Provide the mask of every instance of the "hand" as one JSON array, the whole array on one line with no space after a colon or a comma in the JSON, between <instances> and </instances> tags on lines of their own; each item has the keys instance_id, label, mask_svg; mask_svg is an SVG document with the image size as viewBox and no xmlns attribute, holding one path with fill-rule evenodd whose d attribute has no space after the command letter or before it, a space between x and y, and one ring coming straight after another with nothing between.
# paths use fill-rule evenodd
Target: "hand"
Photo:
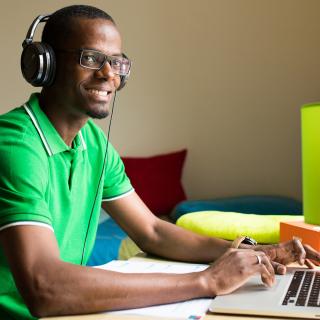
<instances>
[{"instance_id":1,"label":"hand","mask_svg":"<svg viewBox=\"0 0 320 320\"><path fill-rule=\"evenodd\" d=\"M271 287L273 284L275 279L274 274L274 269L271 264L269 259L264 252L244 249L230 249L217 260L207 269L202 272L204 273L210 296L229 294L244 284L249 277L257 273L260 273L262 281L266 286Z\"/></svg>"},{"instance_id":2,"label":"hand","mask_svg":"<svg viewBox=\"0 0 320 320\"><path fill-rule=\"evenodd\" d=\"M253 250L262 251L272 260L272 264L274 268L276 273L281 274L286 274L286 269L285 265L293 262L297 262L301 265L306 264L309 268L313 268L313 264L308 260L311 259L315 265L320 265L320 253L318 252L309 245L305 244L302 244L300 238L293 238L292 240L282 243L274 245L258 245Z\"/></svg>"}]
</instances>

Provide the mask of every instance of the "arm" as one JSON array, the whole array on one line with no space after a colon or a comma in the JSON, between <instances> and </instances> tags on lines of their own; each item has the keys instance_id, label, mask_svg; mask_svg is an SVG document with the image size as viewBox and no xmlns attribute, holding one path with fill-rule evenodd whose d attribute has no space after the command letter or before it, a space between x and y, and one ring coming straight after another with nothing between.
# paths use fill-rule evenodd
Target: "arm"
<instances>
[{"instance_id":1,"label":"arm","mask_svg":"<svg viewBox=\"0 0 320 320\"><path fill-rule=\"evenodd\" d=\"M0 232L0 243L6 256L17 286L30 311L34 316L39 317L54 315L76 314L137 307L179 301L208 295L207 287L203 286L202 274L193 273L181 275L157 274L143 274L143 277L136 274L126 274L75 265L64 262L59 258L59 250L53 232L47 228L35 226L14 226Z\"/></svg>"},{"instance_id":2,"label":"arm","mask_svg":"<svg viewBox=\"0 0 320 320\"><path fill-rule=\"evenodd\" d=\"M230 247L230 242L225 240L198 235L192 232L183 229L173 224L162 220L153 215L149 209L145 205L136 193L131 193L130 195L110 202L103 202L102 206L129 235L143 251L170 259L192 262L211 262L217 259L225 253Z\"/></svg>"},{"instance_id":3,"label":"arm","mask_svg":"<svg viewBox=\"0 0 320 320\"><path fill-rule=\"evenodd\" d=\"M127 274L80 266L64 262L59 257L59 250L53 232L46 228L35 226L13 226L0 232L0 242L19 290L32 315L39 317L58 315L77 314L146 306L181 301L193 298L205 297L228 293L234 290L244 283L249 276L257 272L261 273L262 279L267 285L271 285L273 281L272 268L267 257L263 258L263 264L257 264L256 253L252 250L230 250L212 266L202 272L185 274Z\"/></svg>"},{"instance_id":4,"label":"arm","mask_svg":"<svg viewBox=\"0 0 320 320\"><path fill-rule=\"evenodd\" d=\"M216 260L230 250L231 242L220 239L201 236L189 231L185 230L165 221L159 219L151 213L136 193L134 193L123 198L113 201L103 203L103 208L109 213L137 244L141 249L149 253L176 260L195 262L211 262ZM297 238L287 242L273 245L261 245L253 247L242 243L238 248L262 252L272 261L273 269L280 274L284 274L286 271L285 265L297 261L301 264L306 260L311 259L315 265L320 265L320 253L315 250L309 245L302 244ZM313 266L309 262L308 267Z\"/></svg>"},{"instance_id":5,"label":"arm","mask_svg":"<svg viewBox=\"0 0 320 320\"><path fill-rule=\"evenodd\" d=\"M206 270L198 273L180 274L126 274L81 266L76 265L62 261L59 256L59 249L53 232L48 228L37 226L12 226L0 232L0 244L7 260L17 287L32 315L39 317L58 315L77 314L140 307L186 300L193 298L205 297L228 293L234 290L244 283L248 277L255 273L261 273L262 281L269 285L273 282L273 271L268 258L264 258L262 264L257 264L256 252L252 250L225 250L223 245L211 256L204 252L196 256L196 259L203 260L214 258L220 251L226 251L224 255ZM158 225L149 213L143 228L139 235L139 224L133 222L143 217L141 213L132 220L133 228L130 233L137 242L143 244L145 240L152 243L144 245L158 254L165 253L174 240L178 243L171 252L179 254L179 246L184 247L185 237L192 236L191 240L186 241L188 247L195 250L205 243L211 251L210 242L206 243L205 238L193 235L166 224L160 224L159 230L154 230ZM136 195L132 195L134 202L121 201L120 207L124 209L131 203L135 208L132 214L143 204ZM188 250L184 249L180 257L186 259L194 256L187 253ZM130 219L119 219L122 225L128 227ZM176 230L180 230L177 238L174 234ZM167 225L170 229L168 235L166 231ZM159 250L152 247L159 245ZM167 235L168 240L163 240ZM164 241L164 245L159 244Z\"/></svg>"}]
</instances>

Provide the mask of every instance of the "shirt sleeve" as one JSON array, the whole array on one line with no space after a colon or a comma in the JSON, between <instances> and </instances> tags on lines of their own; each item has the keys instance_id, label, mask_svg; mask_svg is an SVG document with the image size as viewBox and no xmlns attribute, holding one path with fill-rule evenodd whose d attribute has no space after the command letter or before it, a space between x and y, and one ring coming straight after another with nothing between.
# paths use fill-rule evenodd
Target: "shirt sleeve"
<instances>
[{"instance_id":1,"label":"shirt sleeve","mask_svg":"<svg viewBox=\"0 0 320 320\"><path fill-rule=\"evenodd\" d=\"M119 155L110 142L108 148L108 152L107 156L105 173L104 180L103 196L102 199L104 201L109 201L114 200L134 190L133 189L129 179L126 174L124 165Z\"/></svg>"},{"instance_id":2,"label":"shirt sleeve","mask_svg":"<svg viewBox=\"0 0 320 320\"><path fill-rule=\"evenodd\" d=\"M21 135L17 135L17 139L12 139L12 136L6 140L6 138L1 138L0 145L0 227L20 221L35 221L45 223L51 225L51 216L45 199L45 195L47 186L48 172L48 160L45 152L42 153L36 152L40 149L34 148L33 143L40 143L35 141L33 142L31 138L25 139Z\"/></svg>"}]
</instances>

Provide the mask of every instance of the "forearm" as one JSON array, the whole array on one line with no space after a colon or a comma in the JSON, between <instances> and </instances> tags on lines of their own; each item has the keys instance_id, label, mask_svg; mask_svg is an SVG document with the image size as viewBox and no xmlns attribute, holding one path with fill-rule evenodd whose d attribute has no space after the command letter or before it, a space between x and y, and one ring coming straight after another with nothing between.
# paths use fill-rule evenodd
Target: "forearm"
<instances>
[{"instance_id":1,"label":"forearm","mask_svg":"<svg viewBox=\"0 0 320 320\"><path fill-rule=\"evenodd\" d=\"M134 193L119 200L107 202L103 203L103 207L129 235L141 249L149 253L175 260L194 262L211 262L223 255L230 246L230 242L221 239L205 237L183 229L171 223L161 220L154 216L137 195Z\"/></svg>"},{"instance_id":2,"label":"forearm","mask_svg":"<svg viewBox=\"0 0 320 320\"><path fill-rule=\"evenodd\" d=\"M39 317L57 315L61 315L98 312L101 311L140 307L179 301L206 296L206 292L201 279L201 273L179 274L127 274L86 267L59 262L45 272L41 272L35 281L38 285L33 295L25 294L28 306L33 314Z\"/></svg>"},{"instance_id":3,"label":"forearm","mask_svg":"<svg viewBox=\"0 0 320 320\"><path fill-rule=\"evenodd\" d=\"M16 226L0 231L0 244L6 257L17 287L24 301L32 314L37 317L72 314L87 313L145 306L195 298L208 295L203 276L203 272L197 273L171 275L167 274L125 274L71 264L61 260L57 242L52 231L47 228L36 226Z\"/></svg>"},{"instance_id":4,"label":"forearm","mask_svg":"<svg viewBox=\"0 0 320 320\"><path fill-rule=\"evenodd\" d=\"M155 254L167 258L181 261L209 263L217 259L226 252L226 250L230 248L231 242L221 239L203 236L199 235L187 230L181 228L173 224L160 220L154 229L155 231L155 235L151 241L146 242L142 249L149 253Z\"/></svg>"}]
</instances>

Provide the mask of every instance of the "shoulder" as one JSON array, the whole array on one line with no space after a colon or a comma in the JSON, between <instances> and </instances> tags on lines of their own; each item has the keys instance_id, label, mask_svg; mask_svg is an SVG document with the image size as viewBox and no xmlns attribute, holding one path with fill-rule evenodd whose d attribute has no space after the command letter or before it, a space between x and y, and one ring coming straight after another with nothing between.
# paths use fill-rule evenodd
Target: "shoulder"
<instances>
[{"instance_id":1,"label":"shoulder","mask_svg":"<svg viewBox=\"0 0 320 320\"><path fill-rule=\"evenodd\" d=\"M40 145L42 140L38 139L38 135L36 130L29 116L25 110L26 109L22 106L10 111L4 114L0 115L0 141L3 142L10 140L14 143L14 139L26 139L26 137L30 139L30 141L34 142L38 140Z\"/></svg>"},{"instance_id":2,"label":"shoulder","mask_svg":"<svg viewBox=\"0 0 320 320\"><path fill-rule=\"evenodd\" d=\"M14 109L7 113L0 116L0 167L2 171L6 167L24 166L25 170L33 167L33 164L38 167L47 162L47 156L35 128L30 120L30 118L25 111L23 107L19 107Z\"/></svg>"},{"instance_id":3,"label":"shoulder","mask_svg":"<svg viewBox=\"0 0 320 320\"><path fill-rule=\"evenodd\" d=\"M12 109L11 111L10 111L4 114L0 115L0 132L3 133L7 133L14 134L18 136L20 136L24 134L24 132L31 128L31 123L28 118L29 118L26 112L25 111L23 106ZM3 135L1 135L0 138L3 138Z\"/></svg>"}]
</instances>

